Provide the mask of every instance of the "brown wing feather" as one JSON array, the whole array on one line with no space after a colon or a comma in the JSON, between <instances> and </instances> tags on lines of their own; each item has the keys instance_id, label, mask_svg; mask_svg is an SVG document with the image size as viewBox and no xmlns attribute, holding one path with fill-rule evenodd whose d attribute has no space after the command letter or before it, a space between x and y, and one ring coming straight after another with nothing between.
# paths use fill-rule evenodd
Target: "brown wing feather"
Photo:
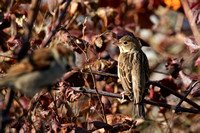
<instances>
[{"instance_id":1,"label":"brown wing feather","mask_svg":"<svg viewBox=\"0 0 200 133\"><path fill-rule=\"evenodd\" d=\"M8 74L7 77L13 77L21 75L25 73L28 73L33 71L34 70L33 66L29 63L28 58L24 58L26 59L23 59L20 63L13 66L8 70Z\"/></svg>"},{"instance_id":2,"label":"brown wing feather","mask_svg":"<svg viewBox=\"0 0 200 133\"><path fill-rule=\"evenodd\" d=\"M148 80L149 74L148 61L146 55L141 51L137 51L135 52L134 53L134 59L132 60L133 68L131 72L132 74L132 85L134 96L134 111L133 109L135 116L137 113L139 117L145 117L145 112L143 102L143 98L146 87L146 83Z\"/></svg>"},{"instance_id":3,"label":"brown wing feather","mask_svg":"<svg viewBox=\"0 0 200 133\"><path fill-rule=\"evenodd\" d=\"M130 70L131 72L132 66L130 62L130 60L129 56L131 55L122 53L119 56L118 70L118 74L122 84L122 86L125 91L129 96L130 99L134 98L133 97L132 86L131 73L128 73Z\"/></svg>"},{"instance_id":4,"label":"brown wing feather","mask_svg":"<svg viewBox=\"0 0 200 133\"><path fill-rule=\"evenodd\" d=\"M131 72L132 74L132 83L133 91L135 95L134 100L135 98L135 102L137 103L141 102L143 94L145 90L146 86L146 82L148 81L148 77L149 73L148 66L148 61L146 55L141 51L139 51L134 53L134 59L132 60L133 68Z\"/></svg>"},{"instance_id":5,"label":"brown wing feather","mask_svg":"<svg viewBox=\"0 0 200 133\"><path fill-rule=\"evenodd\" d=\"M46 49L42 49L38 50L32 55L31 62L35 67L36 70L40 70L48 68L51 64L54 59L52 51L50 49L44 48Z\"/></svg>"},{"instance_id":6,"label":"brown wing feather","mask_svg":"<svg viewBox=\"0 0 200 133\"><path fill-rule=\"evenodd\" d=\"M42 49L35 51L32 55L28 55L30 56L24 58L21 62L13 66L9 69L7 77L13 77L21 75L27 73L29 73L36 70L42 70L49 67L53 60L53 56L52 52L48 49Z\"/></svg>"}]
</instances>

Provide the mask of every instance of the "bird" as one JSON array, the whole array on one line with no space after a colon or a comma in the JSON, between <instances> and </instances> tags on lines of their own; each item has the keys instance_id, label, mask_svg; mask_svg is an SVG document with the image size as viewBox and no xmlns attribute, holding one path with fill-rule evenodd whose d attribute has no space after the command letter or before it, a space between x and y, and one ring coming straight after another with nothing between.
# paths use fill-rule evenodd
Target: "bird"
<instances>
[{"instance_id":1,"label":"bird","mask_svg":"<svg viewBox=\"0 0 200 133\"><path fill-rule=\"evenodd\" d=\"M114 43L119 47L120 53L118 57L118 76L120 80L125 93L126 93L131 101L133 101L133 114L136 118L136 116L140 118L145 118L145 111L144 107L143 102L144 97L146 88L148 87L146 83L148 82L149 78L149 66L147 57L143 51L141 49L141 45L139 39L138 39L133 35L125 35L118 39L118 41Z\"/></svg>"},{"instance_id":2,"label":"bird","mask_svg":"<svg viewBox=\"0 0 200 133\"><path fill-rule=\"evenodd\" d=\"M53 84L54 83L66 72L68 68L66 67L72 67L71 58L71 54L72 54L70 50L64 46L56 46L52 48L44 48L36 50L32 53L27 56L18 63L14 64L8 71L6 76L2 79L0 81L0 87L9 87L14 90L17 90L26 95L33 97L36 93L41 91L42 89L43 88Z\"/></svg>"}]
</instances>

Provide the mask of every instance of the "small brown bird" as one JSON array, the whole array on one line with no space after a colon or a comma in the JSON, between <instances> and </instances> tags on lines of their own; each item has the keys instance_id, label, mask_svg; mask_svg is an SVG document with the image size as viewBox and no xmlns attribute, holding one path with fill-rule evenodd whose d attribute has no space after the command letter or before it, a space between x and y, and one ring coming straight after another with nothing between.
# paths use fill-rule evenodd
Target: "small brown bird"
<instances>
[{"instance_id":1,"label":"small brown bird","mask_svg":"<svg viewBox=\"0 0 200 133\"><path fill-rule=\"evenodd\" d=\"M141 49L141 46L139 41L133 36L127 35L122 36L117 43L117 44L120 50L120 54L118 58L118 76L121 81L123 89L124 89L125 93L127 93L130 100L133 100L134 104L134 112L134 116L138 115L138 117L145 117L145 112L143 102L144 94L146 87L147 89L146 82L148 81L149 75L149 67L148 60L146 56Z\"/></svg>"},{"instance_id":2,"label":"small brown bird","mask_svg":"<svg viewBox=\"0 0 200 133\"><path fill-rule=\"evenodd\" d=\"M29 96L34 96L37 92L41 91L41 88L52 84L56 82L57 79L61 78L61 77L66 71L67 65L71 65L69 60L70 56L70 50L63 46L58 46L54 48L45 48L37 50L32 54L31 54L23 59L22 61L17 64L13 65L8 71L7 76L1 80L0 81L0 87L4 86L5 87L11 87L12 89L16 89Z\"/></svg>"}]
</instances>

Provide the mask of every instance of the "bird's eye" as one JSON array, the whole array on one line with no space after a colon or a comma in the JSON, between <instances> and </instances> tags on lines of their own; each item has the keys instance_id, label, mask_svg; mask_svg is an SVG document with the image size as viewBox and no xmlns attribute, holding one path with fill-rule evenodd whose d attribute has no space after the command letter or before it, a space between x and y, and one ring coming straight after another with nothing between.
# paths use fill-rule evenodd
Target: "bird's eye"
<instances>
[{"instance_id":1,"label":"bird's eye","mask_svg":"<svg viewBox=\"0 0 200 133\"><path fill-rule=\"evenodd\" d=\"M125 45L129 43L125 42L124 42Z\"/></svg>"}]
</instances>

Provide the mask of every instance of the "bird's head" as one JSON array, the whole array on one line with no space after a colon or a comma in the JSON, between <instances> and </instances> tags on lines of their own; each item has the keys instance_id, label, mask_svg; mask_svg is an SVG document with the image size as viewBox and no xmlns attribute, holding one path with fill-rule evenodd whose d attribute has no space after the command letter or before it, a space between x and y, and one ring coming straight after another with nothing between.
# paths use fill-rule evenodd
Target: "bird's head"
<instances>
[{"instance_id":1,"label":"bird's head","mask_svg":"<svg viewBox=\"0 0 200 133\"><path fill-rule=\"evenodd\" d=\"M120 52L125 52L123 53L128 52L129 52L137 50L140 50L141 48L140 44L136 38L129 35L126 35L122 37L115 43L119 48L120 50Z\"/></svg>"}]
</instances>

